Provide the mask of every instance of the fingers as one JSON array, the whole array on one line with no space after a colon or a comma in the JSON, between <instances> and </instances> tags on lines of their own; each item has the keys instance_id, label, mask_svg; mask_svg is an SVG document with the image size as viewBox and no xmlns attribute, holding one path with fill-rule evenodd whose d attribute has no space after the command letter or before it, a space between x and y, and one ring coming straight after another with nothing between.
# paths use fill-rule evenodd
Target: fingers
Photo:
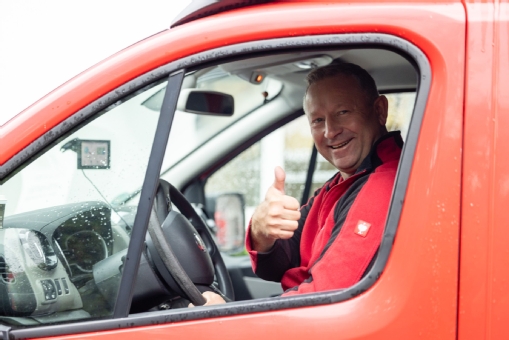
<instances>
[{"instance_id":1,"label":"fingers","mask_svg":"<svg viewBox=\"0 0 509 340\"><path fill-rule=\"evenodd\" d=\"M284 208L290 210L298 211L300 209L300 205L298 201L294 197L288 196L283 196L281 200ZM299 217L297 218L300 218L300 214L299 212Z\"/></svg>"},{"instance_id":2,"label":"fingers","mask_svg":"<svg viewBox=\"0 0 509 340\"><path fill-rule=\"evenodd\" d=\"M273 185L277 184L272 185L267 191L265 198L266 203L267 202L280 202L282 203L284 208L287 209L294 210L298 210L300 209L300 205L298 201L293 197L285 195L278 189ZM283 186L284 188L284 183Z\"/></svg>"},{"instance_id":3,"label":"fingers","mask_svg":"<svg viewBox=\"0 0 509 340\"><path fill-rule=\"evenodd\" d=\"M277 224L279 219L283 220L296 221L300 219L301 214L299 210L294 208L289 209L285 206L284 202L277 201L267 203L268 206L266 214L266 219L269 224Z\"/></svg>"},{"instance_id":4,"label":"fingers","mask_svg":"<svg viewBox=\"0 0 509 340\"><path fill-rule=\"evenodd\" d=\"M215 293L208 291L207 291L202 294L206 300L205 306L215 305L218 304L222 304L226 303L224 299L219 295Z\"/></svg>"},{"instance_id":5,"label":"fingers","mask_svg":"<svg viewBox=\"0 0 509 340\"><path fill-rule=\"evenodd\" d=\"M208 306L213 305L222 304L226 303L224 299L219 295L215 293L208 291L205 292L201 295L205 298L206 302L204 305L204 306ZM191 302L188 306L190 308L195 307Z\"/></svg>"},{"instance_id":6,"label":"fingers","mask_svg":"<svg viewBox=\"0 0 509 340\"><path fill-rule=\"evenodd\" d=\"M283 222L274 227L268 227L266 228L267 236L273 239L288 239L292 237L294 233L294 232L298 227L298 222L294 221L281 221Z\"/></svg>"},{"instance_id":7,"label":"fingers","mask_svg":"<svg viewBox=\"0 0 509 340\"><path fill-rule=\"evenodd\" d=\"M297 225L297 221L299 220L301 215L300 211L284 209L278 216L281 219L280 224L283 225L285 224L282 222L286 222Z\"/></svg>"}]
</instances>

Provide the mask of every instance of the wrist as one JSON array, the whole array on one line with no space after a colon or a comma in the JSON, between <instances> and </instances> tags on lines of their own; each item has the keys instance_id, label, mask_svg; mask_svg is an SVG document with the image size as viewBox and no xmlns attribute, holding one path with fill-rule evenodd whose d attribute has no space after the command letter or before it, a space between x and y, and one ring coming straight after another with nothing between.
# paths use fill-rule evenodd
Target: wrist
<instances>
[{"instance_id":1,"label":"wrist","mask_svg":"<svg viewBox=\"0 0 509 340\"><path fill-rule=\"evenodd\" d=\"M264 235L251 230L251 233L250 233L252 249L258 252L268 252L272 249L274 245L276 240L272 238L267 237Z\"/></svg>"}]
</instances>

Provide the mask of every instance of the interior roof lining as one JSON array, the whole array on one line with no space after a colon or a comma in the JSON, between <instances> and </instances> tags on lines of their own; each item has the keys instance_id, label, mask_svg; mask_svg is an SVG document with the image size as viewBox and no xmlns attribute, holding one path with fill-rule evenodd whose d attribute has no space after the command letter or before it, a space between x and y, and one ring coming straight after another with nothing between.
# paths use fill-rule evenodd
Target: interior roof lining
<instances>
[{"instance_id":1,"label":"interior roof lining","mask_svg":"<svg viewBox=\"0 0 509 340\"><path fill-rule=\"evenodd\" d=\"M355 63L367 70L374 78L379 91L390 91L396 89L416 89L418 81L416 72L413 65L404 57L397 53L383 48L362 48L354 49L348 48L330 49L318 50L289 52L273 55L237 60L219 66L225 71L237 75L245 79L249 79L251 74L255 72L263 73L268 77L291 83L304 89L306 85L303 79L307 72L294 64L300 61L304 61L321 56L330 56L333 60L337 60Z\"/></svg>"}]
</instances>

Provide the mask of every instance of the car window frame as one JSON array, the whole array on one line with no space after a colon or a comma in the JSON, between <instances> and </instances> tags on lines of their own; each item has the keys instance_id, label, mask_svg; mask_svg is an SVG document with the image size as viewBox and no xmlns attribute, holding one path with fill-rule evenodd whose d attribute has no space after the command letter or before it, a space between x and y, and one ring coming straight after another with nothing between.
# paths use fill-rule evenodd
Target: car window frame
<instances>
[{"instance_id":1,"label":"car window frame","mask_svg":"<svg viewBox=\"0 0 509 340\"><path fill-rule=\"evenodd\" d=\"M10 333L17 338L29 338L100 331L143 326L163 323L215 318L222 316L257 313L261 312L335 303L353 298L371 287L376 281L386 265L396 233L424 113L432 79L430 63L426 56L419 48L408 41L390 34L374 33L348 33L346 34L330 34L261 40L226 46L191 55L158 68L125 84L95 101L40 137L26 148L0 167L0 180L3 181L18 170L20 166L77 125L128 94L140 89L149 82L166 77L172 73L202 67L207 64L222 62L228 58L247 57L249 53L274 53L289 50L299 50L313 48L355 48L372 47L392 50L408 58L417 72L419 81L416 93L416 100L406 142L403 148L387 219L386 230L376 259L370 271L356 284L348 289L315 293L298 296L274 298L234 302L223 305L143 313L132 315L124 314L126 304L119 308L113 319L89 320L65 324L37 326L32 328L11 330ZM153 199L155 186L146 175L144 184L146 194L149 199ZM125 288L117 295L117 299L132 299L132 290ZM140 259L142 247L133 247L127 257ZM156 152L151 155L149 162L156 164L162 161L162 157ZM134 229L139 229L138 236L147 228L147 223L138 222ZM138 208L138 214L148 214L150 208L147 203L142 209ZM166 144L156 139L153 148L165 148ZM140 221L144 220L140 215Z\"/></svg>"}]
</instances>

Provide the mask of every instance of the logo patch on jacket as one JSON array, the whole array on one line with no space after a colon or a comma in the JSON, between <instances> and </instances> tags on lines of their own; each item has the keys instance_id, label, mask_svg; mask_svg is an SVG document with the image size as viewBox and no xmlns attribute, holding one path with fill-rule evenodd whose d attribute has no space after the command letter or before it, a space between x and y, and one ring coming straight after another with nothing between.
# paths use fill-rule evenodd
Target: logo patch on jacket
<instances>
[{"instance_id":1,"label":"logo patch on jacket","mask_svg":"<svg viewBox=\"0 0 509 340\"><path fill-rule=\"evenodd\" d=\"M354 232L356 234L365 238L371 226L371 224L367 222L360 220L359 220L355 229Z\"/></svg>"}]
</instances>

